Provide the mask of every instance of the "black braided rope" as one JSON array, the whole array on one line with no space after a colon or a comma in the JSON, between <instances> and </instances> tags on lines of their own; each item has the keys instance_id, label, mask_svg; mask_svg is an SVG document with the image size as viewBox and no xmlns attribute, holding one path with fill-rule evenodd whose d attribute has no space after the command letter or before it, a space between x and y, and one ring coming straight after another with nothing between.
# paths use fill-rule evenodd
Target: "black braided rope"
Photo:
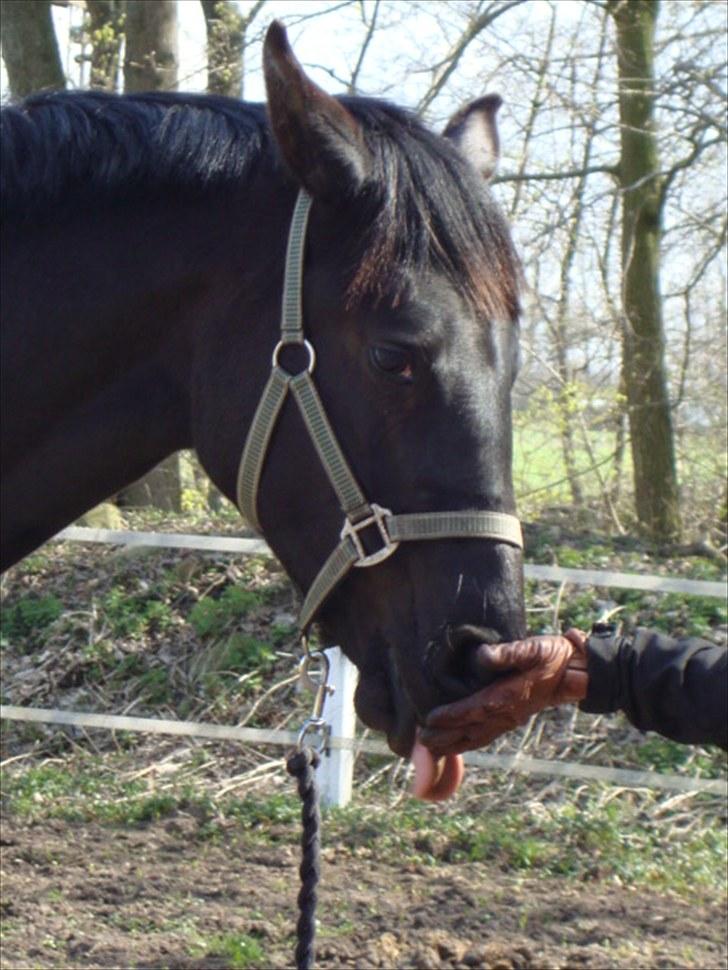
<instances>
[{"instance_id":1,"label":"black braided rope","mask_svg":"<svg viewBox=\"0 0 728 970\"><path fill-rule=\"evenodd\" d=\"M297 943L295 953L297 970L310 970L314 965L315 918L317 899L316 889L320 876L320 823L319 794L315 773L320 761L319 753L307 747L291 753L287 760L287 770L297 781L299 795L302 801L302 859L299 871L301 883L298 899Z\"/></svg>"}]
</instances>

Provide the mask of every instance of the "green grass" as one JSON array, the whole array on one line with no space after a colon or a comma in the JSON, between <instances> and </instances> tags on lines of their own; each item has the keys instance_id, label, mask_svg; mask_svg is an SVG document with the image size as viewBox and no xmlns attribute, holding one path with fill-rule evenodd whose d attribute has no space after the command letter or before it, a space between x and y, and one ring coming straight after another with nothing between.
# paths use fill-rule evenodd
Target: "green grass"
<instances>
[{"instance_id":1,"label":"green grass","mask_svg":"<svg viewBox=\"0 0 728 970\"><path fill-rule=\"evenodd\" d=\"M700 823L683 831L646 813L639 799L615 798L605 803L603 786L562 782L559 797L544 810L529 807L527 781L522 781L523 805L479 812L457 806L431 806L409 799L395 809L375 798L368 803L324 811L325 843L343 846L354 855L368 855L400 865L404 860L429 865L480 861L509 872L577 879L616 879L625 884L650 885L688 895L698 887L723 892L725 883L726 833L717 813L699 815ZM198 840L225 840L236 834L255 843L298 845L301 807L293 792L260 798L227 796L212 802L202 783L195 788L187 778L155 792L146 778L120 781L119 768L124 759L80 754L63 766L55 762L32 766L13 765L2 772L3 810L33 823L52 818L129 827L144 825L182 811L198 818ZM651 739L640 746L637 761L647 768L679 772L688 749L660 739ZM704 775L720 774L720 759L705 755ZM239 958L258 960L245 950Z\"/></svg>"},{"instance_id":2,"label":"green grass","mask_svg":"<svg viewBox=\"0 0 728 970\"><path fill-rule=\"evenodd\" d=\"M530 396L528 408L513 413L514 445L513 470L515 490L520 504L531 512L545 506L568 504L572 499L565 472L559 429L560 418L554 396L546 386ZM592 468L593 460L581 437L581 432L577 431L575 443L575 461L581 487L587 499L599 494L599 480ZM603 478L609 478L615 437L613 432L600 427L589 431L589 444ZM625 469L624 475L630 475L629 469Z\"/></svg>"},{"instance_id":3,"label":"green grass","mask_svg":"<svg viewBox=\"0 0 728 970\"><path fill-rule=\"evenodd\" d=\"M234 632L228 639L223 642L223 648L217 660L218 670L236 673L254 670L262 670L269 664L273 657L273 652L269 644L255 637Z\"/></svg>"},{"instance_id":4,"label":"green grass","mask_svg":"<svg viewBox=\"0 0 728 970\"><path fill-rule=\"evenodd\" d=\"M566 476L560 433L561 416L554 393L544 386L530 396L528 406L513 413L513 480L521 515L529 519L537 518L544 509L554 506L569 506L573 500ZM725 515L725 505L717 508L717 501L725 501L724 483L728 469L728 453L725 446L724 430L719 424L713 431L687 430L676 443L678 479L684 496L682 512L686 520L694 527L701 521L713 521ZM589 413L586 405L593 397L591 388L574 386L572 401L574 414L580 409L586 422L589 447L585 444L583 426L579 420L574 422L574 460L586 506L585 510L574 510L573 524L588 528L594 521L594 509L602 509L602 482L612 484L616 471L613 458L616 441L612 416L619 402L614 396L603 405L599 413ZM630 526L635 520L630 500L633 484L631 455L627 446L620 473L622 500L619 511L623 524ZM592 467L595 461L598 466L598 474Z\"/></svg>"},{"instance_id":5,"label":"green grass","mask_svg":"<svg viewBox=\"0 0 728 970\"><path fill-rule=\"evenodd\" d=\"M568 800L542 814L533 815L527 808L509 810L494 816L479 817L455 811L434 815L426 806L410 803L383 819L367 809L348 809L338 818L348 844L365 845L379 858L407 858L424 863L486 862L508 872L528 872L533 875L560 876L578 879L617 879L625 884L645 884L689 895L697 886L724 891L727 855L725 833L718 819L715 824L679 837L660 828L626 802L597 803L598 786L589 786L594 794L588 799L581 798L578 805Z\"/></svg>"},{"instance_id":6,"label":"green grass","mask_svg":"<svg viewBox=\"0 0 728 970\"><path fill-rule=\"evenodd\" d=\"M251 968L264 966L265 955L260 941L253 936L240 933L226 933L206 939L202 936L189 949L190 956L197 958L204 956L224 958L226 967L230 970L247 970Z\"/></svg>"},{"instance_id":7,"label":"green grass","mask_svg":"<svg viewBox=\"0 0 728 970\"><path fill-rule=\"evenodd\" d=\"M621 758L632 759L639 766L649 770L667 773L698 775L703 778L720 778L725 776L726 760L725 753L717 747L701 748L683 744L655 735L648 735L636 745L630 747L622 745L620 749Z\"/></svg>"},{"instance_id":8,"label":"green grass","mask_svg":"<svg viewBox=\"0 0 728 970\"><path fill-rule=\"evenodd\" d=\"M236 687L239 674L255 672L260 676L246 682L245 693L260 687L261 677L273 663L275 646L281 644L290 634L289 627L276 628L268 642L238 629L248 615L265 604L271 594L265 589L252 590L243 586L229 585L218 598L207 597L196 603L189 613L188 619L198 636L210 645L200 663L202 682L207 693L215 697Z\"/></svg>"},{"instance_id":9,"label":"green grass","mask_svg":"<svg viewBox=\"0 0 728 970\"><path fill-rule=\"evenodd\" d=\"M180 809L193 803L202 813L210 808L210 800L182 785L176 792L152 792L144 780L121 781L108 762L88 754L72 767L46 762L21 772L3 771L0 780L4 807L16 815L31 821L46 818L59 818L69 821L93 821L110 824L134 826L172 815Z\"/></svg>"},{"instance_id":10,"label":"green grass","mask_svg":"<svg viewBox=\"0 0 728 970\"><path fill-rule=\"evenodd\" d=\"M678 630L685 635L705 637L716 627L728 623L728 613L725 602L714 598L698 596L686 596L678 594L665 594L661 600L659 613L655 618L652 624L670 634Z\"/></svg>"}]
</instances>

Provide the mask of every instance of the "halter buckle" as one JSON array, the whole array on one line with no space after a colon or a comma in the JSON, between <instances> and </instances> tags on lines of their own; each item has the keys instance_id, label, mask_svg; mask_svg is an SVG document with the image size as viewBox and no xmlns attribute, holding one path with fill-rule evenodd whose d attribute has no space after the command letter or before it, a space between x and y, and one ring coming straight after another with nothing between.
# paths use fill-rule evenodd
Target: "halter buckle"
<instances>
[{"instance_id":1,"label":"halter buckle","mask_svg":"<svg viewBox=\"0 0 728 970\"><path fill-rule=\"evenodd\" d=\"M354 544L358 558L353 564L355 567L364 568L378 564L394 553L399 545L399 541L393 541L390 537L386 525L386 518L392 516L391 510L383 508L372 502L371 507L372 514L355 523L347 518L341 531L340 537L342 541L349 537ZM359 536L359 532L375 524L384 544L382 548L370 554L367 553Z\"/></svg>"}]
</instances>

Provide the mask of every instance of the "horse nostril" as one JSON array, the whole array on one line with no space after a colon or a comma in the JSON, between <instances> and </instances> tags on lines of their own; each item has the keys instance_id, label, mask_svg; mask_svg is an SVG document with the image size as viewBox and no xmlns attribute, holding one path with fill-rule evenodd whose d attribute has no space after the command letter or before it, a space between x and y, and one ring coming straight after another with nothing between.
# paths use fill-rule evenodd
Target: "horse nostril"
<instances>
[{"instance_id":1,"label":"horse nostril","mask_svg":"<svg viewBox=\"0 0 728 970\"><path fill-rule=\"evenodd\" d=\"M429 643L425 659L425 665L431 679L451 700L464 697L487 685L493 678L475 663L477 647L484 643L498 643L502 639L496 631L490 628L467 625L461 625L456 627L446 626L436 640Z\"/></svg>"}]
</instances>

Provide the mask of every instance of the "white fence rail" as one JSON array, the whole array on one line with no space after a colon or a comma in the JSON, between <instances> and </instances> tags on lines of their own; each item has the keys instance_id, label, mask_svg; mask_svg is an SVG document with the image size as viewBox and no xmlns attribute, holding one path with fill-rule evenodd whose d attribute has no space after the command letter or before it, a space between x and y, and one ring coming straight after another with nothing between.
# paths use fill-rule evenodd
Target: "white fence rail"
<instances>
[{"instance_id":1,"label":"white fence rail","mask_svg":"<svg viewBox=\"0 0 728 970\"><path fill-rule=\"evenodd\" d=\"M264 540L255 538L210 536L69 527L56 535L52 541L61 540L145 547L174 548L216 552L274 556ZM727 591L726 582L686 580L682 578L607 571L574 569L557 566L528 564L523 567L527 578L602 587L628 588L665 593L680 593L725 599Z\"/></svg>"},{"instance_id":2,"label":"white fence rail","mask_svg":"<svg viewBox=\"0 0 728 970\"><path fill-rule=\"evenodd\" d=\"M330 651L332 684L336 692L327 702L325 713L331 729L327 753L320 768L322 795L327 804L346 806L351 796L354 755L358 751L385 755L392 754L383 742L356 739L353 699L357 676L356 669L336 647ZM297 740L296 732L267 730L206 723L164 720L1 705L0 717L9 720L204 738L212 740L230 740L244 743L292 746ZM728 795L728 783L719 779L707 779L532 758L519 755L509 756L478 752L465 755L466 764L487 768L601 781L635 788L646 787L677 791L692 791ZM273 555L266 543L257 538L190 535L69 527L57 535L53 540L99 543L141 547L171 548L251 555ZM631 588L664 593L670 592L721 598L726 598L726 584L718 582L685 580L681 578L525 564L525 573L528 578L603 587Z\"/></svg>"},{"instance_id":3,"label":"white fence rail","mask_svg":"<svg viewBox=\"0 0 728 970\"><path fill-rule=\"evenodd\" d=\"M0 705L0 718L17 721L165 735L203 738L216 741L230 740L242 743L290 747L296 743L298 735L295 731L271 730L196 722L86 713L72 711ZM631 788L655 788L664 790L705 792L728 796L728 782L721 779L706 779L647 771L538 759L520 755L503 755L478 752L464 755L465 764L495 770L503 770L607 782ZM329 738L330 758L338 752L345 752L351 756L359 752L391 756L391 752L384 742L354 738L353 734L346 736L333 735ZM348 786L339 779L338 791L350 794L350 777ZM348 797L339 801L329 796L328 804L347 804Z\"/></svg>"}]
</instances>

